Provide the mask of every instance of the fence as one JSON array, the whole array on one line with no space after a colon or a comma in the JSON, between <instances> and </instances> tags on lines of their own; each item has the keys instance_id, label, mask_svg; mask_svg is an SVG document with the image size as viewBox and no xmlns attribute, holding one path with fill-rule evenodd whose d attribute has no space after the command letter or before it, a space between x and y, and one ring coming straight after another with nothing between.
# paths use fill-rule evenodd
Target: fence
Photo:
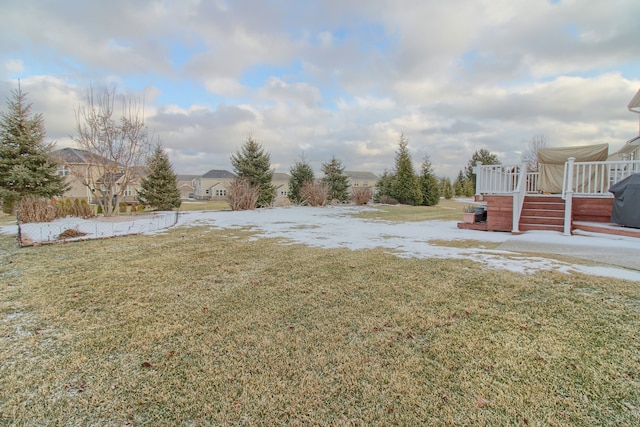
<instances>
[{"instance_id":1,"label":"fence","mask_svg":"<svg viewBox=\"0 0 640 427\"><path fill-rule=\"evenodd\" d=\"M178 222L179 210L170 212L155 213L138 217L118 217L85 219L68 217L45 223L33 223L21 224L19 213L17 218L18 228L18 241L21 246L29 246L52 243L88 240L144 233L168 228L173 226Z\"/></svg>"}]
</instances>

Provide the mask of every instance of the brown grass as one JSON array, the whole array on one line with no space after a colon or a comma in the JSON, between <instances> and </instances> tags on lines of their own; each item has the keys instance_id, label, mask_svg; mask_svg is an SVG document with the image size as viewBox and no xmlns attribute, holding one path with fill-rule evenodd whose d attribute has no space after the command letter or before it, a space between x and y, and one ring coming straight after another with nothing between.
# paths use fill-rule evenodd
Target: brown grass
<instances>
[{"instance_id":1,"label":"brown grass","mask_svg":"<svg viewBox=\"0 0 640 427\"><path fill-rule=\"evenodd\" d=\"M319 249L256 238L249 232L199 228L177 229L164 235L131 237L18 250L10 238L0 235L0 424L33 425L476 425L637 425L640 421L640 290L637 283L544 271L532 276L486 269L470 261L401 259L378 250L356 251Z\"/></svg>"},{"instance_id":2,"label":"brown grass","mask_svg":"<svg viewBox=\"0 0 640 427\"><path fill-rule=\"evenodd\" d=\"M399 222L434 220L462 220L462 213L461 209L462 205L458 202L442 199L438 205L434 206L382 205L374 205L375 210L368 210L354 215L355 217L371 219L375 219Z\"/></svg>"}]
</instances>

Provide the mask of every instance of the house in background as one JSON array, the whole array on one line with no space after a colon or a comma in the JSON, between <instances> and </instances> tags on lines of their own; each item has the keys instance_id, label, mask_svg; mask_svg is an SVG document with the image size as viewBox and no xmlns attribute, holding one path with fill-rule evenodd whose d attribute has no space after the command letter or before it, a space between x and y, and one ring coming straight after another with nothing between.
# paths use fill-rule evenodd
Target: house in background
<instances>
[{"instance_id":1,"label":"house in background","mask_svg":"<svg viewBox=\"0 0 640 427\"><path fill-rule=\"evenodd\" d=\"M275 189L275 200L283 199L284 198L288 198L289 192L289 185L290 177L287 173L282 173L274 172L272 179L272 184Z\"/></svg>"},{"instance_id":2,"label":"house in background","mask_svg":"<svg viewBox=\"0 0 640 427\"><path fill-rule=\"evenodd\" d=\"M204 174L194 179L194 198L201 200L210 200L222 198L226 198L228 194L228 189L230 184L236 177L236 175L226 170L211 170Z\"/></svg>"},{"instance_id":3,"label":"house in background","mask_svg":"<svg viewBox=\"0 0 640 427\"><path fill-rule=\"evenodd\" d=\"M86 200L89 204L97 204L96 198L99 193L86 184L90 179L91 176L97 176L103 169L95 162L96 156L82 149L66 148L52 151L52 157L58 164L56 175L64 176L66 181L69 186L67 191L63 194L63 198ZM117 186L122 185L123 182L129 181L127 187L123 193L123 199L119 201L130 204L137 202L137 195L140 188L140 180L130 181L125 178L127 173L132 173L136 176L142 176L143 171L143 167L139 167L129 172L119 168L115 174L98 177L95 181L96 185L105 185L106 182L112 183ZM103 164L107 164L111 162L107 159L103 159Z\"/></svg>"},{"instance_id":4,"label":"house in background","mask_svg":"<svg viewBox=\"0 0 640 427\"><path fill-rule=\"evenodd\" d=\"M354 171L345 171L344 173L349 179L349 183L350 187L371 187L373 192L374 187L380 178L374 174L370 172Z\"/></svg>"},{"instance_id":5,"label":"house in background","mask_svg":"<svg viewBox=\"0 0 640 427\"><path fill-rule=\"evenodd\" d=\"M198 175L178 174L177 177L177 186L180 193L181 199L195 198L195 180L199 177Z\"/></svg>"}]
</instances>

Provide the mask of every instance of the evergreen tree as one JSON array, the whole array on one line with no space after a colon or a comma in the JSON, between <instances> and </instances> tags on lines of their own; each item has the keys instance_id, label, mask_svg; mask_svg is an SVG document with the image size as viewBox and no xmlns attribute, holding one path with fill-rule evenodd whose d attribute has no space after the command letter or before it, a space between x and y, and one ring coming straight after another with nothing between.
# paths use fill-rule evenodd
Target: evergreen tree
<instances>
[{"instance_id":1,"label":"evergreen tree","mask_svg":"<svg viewBox=\"0 0 640 427\"><path fill-rule=\"evenodd\" d=\"M303 201L301 196L300 191L304 184L308 182L313 182L315 178L312 168L302 155L300 160L295 162L293 166L290 169L289 192L288 198L294 203L298 204Z\"/></svg>"},{"instance_id":2,"label":"evergreen tree","mask_svg":"<svg viewBox=\"0 0 640 427\"><path fill-rule=\"evenodd\" d=\"M349 199L349 179L344 173L344 168L339 160L334 155L330 161L322 164L322 170L324 174L322 181L324 183L329 187L328 200L332 201L336 200L340 202L347 202Z\"/></svg>"},{"instance_id":3,"label":"evergreen tree","mask_svg":"<svg viewBox=\"0 0 640 427\"><path fill-rule=\"evenodd\" d=\"M421 168L420 183L422 194L422 204L426 206L434 206L438 204L440 199L440 184L436 176L434 175L431 163L428 155L425 155Z\"/></svg>"},{"instance_id":4,"label":"evergreen tree","mask_svg":"<svg viewBox=\"0 0 640 427\"><path fill-rule=\"evenodd\" d=\"M454 194L459 197L465 195L465 181L466 179L463 171L461 169L458 174L454 183Z\"/></svg>"},{"instance_id":5,"label":"evergreen tree","mask_svg":"<svg viewBox=\"0 0 640 427\"><path fill-rule=\"evenodd\" d=\"M474 167L480 164L483 165L499 165L500 163L496 154L491 154L488 150L484 149L480 149L473 154L467 165L465 169L465 177L468 181L466 184L466 190L467 196L471 196L475 194L476 182L476 175L473 171ZM467 194L470 192L472 194Z\"/></svg>"},{"instance_id":6,"label":"evergreen tree","mask_svg":"<svg viewBox=\"0 0 640 427\"><path fill-rule=\"evenodd\" d=\"M441 192L444 198L448 200L452 198L454 195L454 190L451 181L448 177L445 177L441 179Z\"/></svg>"},{"instance_id":7,"label":"evergreen tree","mask_svg":"<svg viewBox=\"0 0 640 427\"><path fill-rule=\"evenodd\" d=\"M159 143L147 160L147 165L148 175L142 180L141 189L138 194L138 199L145 205L152 206L159 210L169 210L180 207L181 203L179 190L177 186L177 177L174 172L167 153Z\"/></svg>"},{"instance_id":8,"label":"evergreen tree","mask_svg":"<svg viewBox=\"0 0 640 427\"><path fill-rule=\"evenodd\" d=\"M419 178L415 173L411 158L408 149L408 139L402 134L399 141L399 147L396 153L395 166L395 179L392 196L399 201L399 203L411 205L418 205L422 204L422 195Z\"/></svg>"},{"instance_id":9,"label":"evergreen tree","mask_svg":"<svg viewBox=\"0 0 640 427\"><path fill-rule=\"evenodd\" d=\"M270 163L270 154L255 140L250 135L237 153L231 156L231 163L238 178L239 179L247 178L251 186L256 186L259 190L259 195L256 204L257 207L267 207L271 205L275 197L275 188L272 183L273 172Z\"/></svg>"},{"instance_id":10,"label":"evergreen tree","mask_svg":"<svg viewBox=\"0 0 640 427\"><path fill-rule=\"evenodd\" d=\"M45 134L44 120L41 114L31 114L31 104L26 101L26 94L19 88L12 92L13 98L7 100L7 112L0 112L0 199L3 203L3 210L7 213L12 213L14 204L22 198L28 195L47 198L63 194L67 187L64 177L56 174L57 165L50 156L54 145L44 142Z\"/></svg>"},{"instance_id":11,"label":"evergreen tree","mask_svg":"<svg viewBox=\"0 0 640 427\"><path fill-rule=\"evenodd\" d=\"M395 181L395 175L389 171L385 170L380 179L376 183L375 187L374 202L379 203L384 196L388 197L392 197L393 189L393 185Z\"/></svg>"}]
</instances>

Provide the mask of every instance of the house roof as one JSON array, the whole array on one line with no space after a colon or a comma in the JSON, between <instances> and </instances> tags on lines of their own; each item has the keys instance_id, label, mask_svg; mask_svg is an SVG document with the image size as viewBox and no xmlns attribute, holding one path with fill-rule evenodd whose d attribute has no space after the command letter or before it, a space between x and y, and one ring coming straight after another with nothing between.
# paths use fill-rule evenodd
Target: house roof
<instances>
[{"instance_id":1,"label":"house roof","mask_svg":"<svg viewBox=\"0 0 640 427\"><path fill-rule=\"evenodd\" d=\"M637 136L627 141L615 154L627 154L637 150L640 145L640 136Z\"/></svg>"},{"instance_id":2,"label":"house roof","mask_svg":"<svg viewBox=\"0 0 640 427\"><path fill-rule=\"evenodd\" d=\"M380 178L374 174L370 172L354 171L345 171L344 174L348 176L348 177L352 179L365 180L376 180L376 181Z\"/></svg>"},{"instance_id":3,"label":"house roof","mask_svg":"<svg viewBox=\"0 0 640 427\"><path fill-rule=\"evenodd\" d=\"M629 110L633 112L640 113L640 88L638 91L627 106Z\"/></svg>"},{"instance_id":4,"label":"house roof","mask_svg":"<svg viewBox=\"0 0 640 427\"><path fill-rule=\"evenodd\" d=\"M51 154L59 161L66 164L87 164L92 163L89 161L90 157L90 153L85 150L76 149L72 148L65 148L61 149L55 150Z\"/></svg>"},{"instance_id":5,"label":"house roof","mask_svg":"<svg viewBox=\"0 0 640 427\"><path fill-rule=\"evenodd\" d=\"M179 174L178 174L177 177L177 181L192 181L199 177L200 175Z\"/></svg>"},{"instance_id":6,"label":"house roof","mask_svg":"<svg viewBox=\"0 0 640 427\"><path fill-rule=\"evenodd\" d=\"M288 181L290 180L290 176L288 174L284 173L280 173L274 172L272 178L272 180L277 181Z\"/></svg>"},{"instance_id":7,"label":"house roof","mask_svg":"<svg viewBox=\"0 0 640 427\"><path fill-rule=\"evenodd\" d=\"M204 174L205 175L200 176L200 178L221 179L232 179L236 177L234 174L228 171L224 170L211 170Z\"/></svg>"},{"instance_id":8,"label":"house roof","mask_svg":"<svg viewBox=\"0 0 640 427\"><path fill-rule=\"evenodd\" d=\"M86 150L71 148L64 148L52 151L52 156L61 163L66 165L71 164L96 164L94 163L107 164L112 162L105 158L95 154L93 154ZM102 162L98 162L101 158Z\"/></svg>"}]
</instances>

